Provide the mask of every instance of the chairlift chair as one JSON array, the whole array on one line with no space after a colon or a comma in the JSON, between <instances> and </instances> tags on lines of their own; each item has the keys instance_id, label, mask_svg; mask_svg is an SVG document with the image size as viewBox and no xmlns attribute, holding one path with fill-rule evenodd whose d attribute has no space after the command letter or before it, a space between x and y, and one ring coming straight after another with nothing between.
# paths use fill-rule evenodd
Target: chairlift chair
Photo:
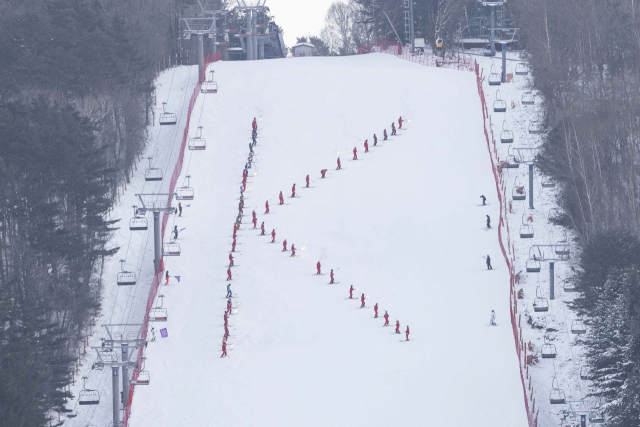
<instances>
[{"instance_id":1,"label":"chairlift chair","mask_svg":"<svg viewBox=\"0 0 640 427\"><path fill-rule=\"evenodd\" d=\"M512 131L508 129L508 128L507 124L505 119L502 126L502 130L500 134L500 142L503 143L513 143L514 141L514 135Z\"/></svg>"},{"instance_id":2,"label":"chairlift chair","mask_svg":"<svg viewBox=\"0 0 640 427\"><path fill-rule=\"evenodd\" d=\"M124 270L124 266L125 260L120 260L121 264L121 272L117 272L117 286L131 286L136 285L136 276L134 272L126 271Z\"/></svg>"},{"instance_id":3,"label":"chairlift chair","mask_svg":"<svg viewBox=\"0 0 640 427\"><path fill-rule=\"evenodd\" d=\"M135 216L130 219L129 226L130 230L135 231L143 231L148 229L148 222L146 217L142 216Z\"/></svg>"},{"instance_id":4,"label":"chairlift chair","mask_svg":"<svg viewBox=\"0 0 640 427\"><path fill-rule=\"evenodd\" d=\"M542 127L541 123L538 118L537 120L531 120L529 123L528 130L529 134L541 134L542 132Z\"/></svg>"},{"instance_id":5,"label":"chairlift chair","mask_svg":"<svg viewBox=\"0 0 640 427\"><path fill-rule=\"evenodd\" d=\"M218 88L217 84L214 80L214 70L210 70L210 79L203 82L201 86L201 93L217 93Z\"/></svg>"},{"instance_id":6,"label":"chairlift chair","mask_svg":"<svg viewBox=\"0 0 640 427\"><path fill-rule=\"evenodd\" d=\"M520 226L519 234L521 238L525 239L526 238L533 238L534 236L534 231L533 226L526 224L524 224Z\"/></svg>"},{"instance_id":7,"label":"chairlift chair","mask_svg":"<svg viewBox=\"0 0 640 427\"><path fill-rule=\"evenodd\" d=\"M188 144L189 151L190 150L205 150L206 148L206 141L202 136L202 131L203 127L199 126L196 133L196 136L189 139Z\"/></svg>"},{"instance_id":8,"label":"chairlift chair","mask_svg":"<svg viewBox=\"0 0 640 427\"><path fill-rule=\"evenodd\" d=\"M583 380L589 380L589 368L586 366L582 366L580 369L580 379Z\"/></svg>"},{"instance_id":9,"label":"chairlift chair","mask_svg":"<svg viewBox=\"0 0 640 427\"><path fill-rule=\"evenodd\" d=\"M547 299L542 296L542 292L540 287L538 286L536 290L536 297L533 302L534 312L547 312L549 309L549 303Z\"/></svg>"},{"instance_id":10,"label":"chairlift chair","mask_svg":"<svg viewBox=\"0 0 640 427\"><path fill-rule=\"evenodd\" d=\"M150 383L150 375L148 371L142 369L140 370L134 371L134 373L130 382L131 385L149 385ZM137 372L137 377L134 381L133 377L134 377Z\"/></svg>"},{"instance_id":11,"label":"chairlift chair","mask_svg":"<svg viewBox=\"0 0 640 427\"><path fill-rule=\"evenodd\" d=\"M526 272L529 273L539 273L541 270L541 262L537 260L531 259L530 259L526 261Z\"/></svg>"},{"instance_id":12,"label":"chairlift chair","mask_svg":"<svg viewBox=\"0 0 640 427\"><path fill-rule=\"evenodd\" d=\"M512 200L517 201L526 200L526 191L524 186L515 186L512 190Z\"/></svg>"},{"instance_id":13,"label":"chairlift chair","mask_svg":"<svg viewBox=\"0 0 640 427\"><path fill-rule=\"evenodd\" d=\"M177 242L173 242L171 243L164 243L163 245L162 252L162 256L180 256L181 252L180 246Z\"/></svg>"},{"instance_id":14,"label":"chairlift chair","mask_svg":"<svg viewBox=\"0 0 640 427\"><path fill-rule=\"evenodd\" d=\"M148 157L149 162L149 166L145 171L145 181L161 181L163 178L162 170L159 168L155 168L151 166L151 163L152 157Z\"/></svg>"},{"instance_id":15,"label":"chairlift chair","mask_svg":"<svg viewBox=\"0 0 640 427\"><path fill-rule=\"evenodd\" d=\"M555 181L551 178L547 177L542 179L541 186L544 188L554 188L556 184L555 185Z\"/></svg>"},{"instance_id":16,"label":"chairlift chair","mask_svg":"<svg viewBox=\"0 0 640 427\"><path fill-rule=\"evenodd\" d=\"M168 318L167 308L157 307L155 308L151 308L149 312L149 316L148 318L149 322L165 322L169 319Z\"/></svg>"},{"instance_id":17,"label":"chairlift chair","mask_svg":"<svg viewBox=\"0 0 640 427\"><path fill-rule=\"evenodd\" d=\"M177 118L176 114L172 113L166 111L166 102L163 102L163 111L160 115L159 120L159 124L162 125L175 125L177 122Z\"/></svg>"},{"instance_id":18,"label":"chairlift chair","mask_svg":"<svg viewBox=\"0 0 640 427\"><path fill-rule=\"evenodd\" d=\"M534 95L531 91L528 91L524 92L521 98L521 101L522 105L534 105L535 101L535 99Z\"/></svg>"},{"instance_id":19,"label":"chairlift chair","mask_svg":"<svg viewBox=\"0 0 640 427\"><path fill-rule=\"evenodd\" d=\"M485 44L483 47L483 56L495 56L495 52L493 50L492 52L491 45L489 44Z\"/></svg>"},{"instance_id":20,"label":"chairlift chair","mask_svg":"<svg viewBox=\"0 0 640 427\"><path fill-rule=\"evenodd\" d=\"M493 111L496 112L506 112L507 108L507 104L506 101L502 100L500 97L500 93L499 89L496 93L496 99L494 100L493 107Z\"/></svg>"},{"instance_id":21,"label":"chairlift chair","mask_svg":"<svg viewBox=\"0 0 640 427\"><path fill-rule=\"evenodd\" d=\"M593 411L589 413L588 418L590 423L593 424L602 424L606 421L605 420L603 412L599 411Z\"/></svg>"},{"instance_id":22,"label":"chairlift chair","mask_svg":"<svg viewBox=\"0 0 640 427\"><path fill-rule=\"evenodd\" d=\"M179 187L176 191L176 199L179 200L193 200L194 198L194 191L192 187L190 187L190 181L191 175L186 175L187 183L185 186Z\"/></svg>"},{"instance_id":23,"label":"chairlift chair","mask_svg":"<svg viewBox=\"0 0 640 427\"><path fill-rule=\"evenodd\" d=\"M557 386L557 378L554 377L552 383L552 388L550 392L549 398L550 400L550 404L565 404L566 402L566 397L564 391Z\"/></svg>"},{"instance_id":24,"label":"chairlift chair","mask_svg":"<svg viewBox=\"0 0 640 427\"><path fill-rule=\"evenodd\" d=\"M520 164L517 160L516 156L514 155L508 155L506 158L506 166L508 169L515 168L519 168L519 164Z\"/></svg>"},{"instance_id":25,"label":"chairlift chair","mask_svg":"<svg viewBox=\"0 0 640 427\"><path fill-rule=\"evenodd\" d=\"M567 292L571 293L573 292L577 292L577 289L574 283L569 281L567 281L566 283L565 281L563 288L564 292Z\"/></svg>"},{"instance_id":26,"label":"chairlift chair","mask_svg":"<svg viewBox=\"0 0 640 427\"><path fill-rule=\"evenodd\" d=\"M495 72L494 67L494 65L492 64L488 80L489 85L492 86L497 86L501 85L501 77L499 73Z\"/></svg>"},{"instance_id":27,"label":"chairlift chair","mask_svg":"<svg viewBox=\"0 0 640 427\"><path fill-rule=\"evenodd\" d=\"M567 236L565 231L563 239L557 242L556 241L555 250L556 255L558 255L564 257L568 257L570 254L570 246L567 240Z\"/></svg>"},{"instance_id":28,"label":"chairlift chair","mask_svg":"<svg viewBox=\"0 0 640 427\"><path fill-rule=\"evenodd\" d=\"M515 74L518 75L527 75L529 71L529 66L528 68L527 64L521 62L517 64L516 63Z\"/></svg>"},{"instance_id":29,"label":"chairlift chair","mask_svg":"<svg viewBox=\"0 0 640 427\"><path fill-rule=\"evenodd\" d=\"M583 321L581 320L573 320L571 327L571 332L574 334L580 335L581 334L585 334L587 329Z\"/></svg>"},{"instance_id":30,"label":"chairlift chair","mask_svg":"<svg viewBox=\"0 0 640 427\"><path fill-rule=\"evenodd\" d=\"M83 381L83 389L79 392L79 396L78 405L98 405L100 402L100 395L98 391L89 389L86 388L86 384L87 376L82 377Z\"/></svg>"},{"instance_id":31,"label":"chairlift chair","mask_svg":"<svg viewBox=\"0 0 640 427\"><path fill-rule=\"evenodd\" d=\"M541 348L541 354L542 358L551 358L555 359L557 355L557 353L556 348L554 344L550 343L547 335L544 336L544 341L545 341Z\"/></svg>"}]
</instances>

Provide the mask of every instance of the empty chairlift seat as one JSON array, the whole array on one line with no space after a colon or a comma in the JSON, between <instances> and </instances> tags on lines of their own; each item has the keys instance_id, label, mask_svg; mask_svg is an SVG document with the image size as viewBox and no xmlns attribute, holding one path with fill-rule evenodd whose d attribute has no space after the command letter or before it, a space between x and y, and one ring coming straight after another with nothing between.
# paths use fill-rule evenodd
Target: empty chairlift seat
<instances>
[{"instance_id":1,"label":"empty chairlift seat","mask_svg":"<svg viewBox=\"0 0 640 427\"><path fill-rule=\"evenodd\" d=\"M144 370L140 370L138 371L134 371L134 373L131 378L130 383L132 385L149 385L150 383L150 375L148 371Z\"/></svg>"},{"instance_id":2,"label":"empty chairlift seat","mask_svg":"<svg viewBox=\"0 0 640 427\"><path fill-rule=\"evenodd\" d=\"M514 141L514 136L513 132L509 129L507 125L506 120L503 120L502 130L500 134L500 142L503 143L513 143Z\"/></svg>"},{"instance_id":3,"label":"empty chairlift seat","mask_svg":"<svg viewBox=\"0 0 640 427\"><path fill-rule=\"evenodd\" d=\"M589 372L589 368L586 366L582 366L580 369L580 379L583 380L589 380L590 375Z\"/></svg>"},{"instance_id":4,"label":"empty chairlift seat","mask_svg":"<svg viewBox=\"0 0 640 427\"><path fill-rule=\"evenodd\" d=\"M167 309L165 308L160 307L150 308L148 320L151 322L164 322L168 321L168 316Z\"/></svg>"},{"instance_id":5,"label":"empty chairlift seat","mask_svg":"<svg viewBox=\"0 0 640 427\"><path fill-rule=\"evenodd\" d=\"M544 339L545 341L541 348L541 355L543 359L551 358L555 359L557 357L557 353L556 348L554 344L550 343L547 335L545 335Z\"/></svg>"},{"instance_id":6,"label":"empty chairlift seat","mask_svg":"<svg viewBox=\"0 0 640 427\"><path fill-rule=\"evenodd\" d=\"M564 233L564 238L556 243L555 248L555 254L561 257L569 257L570 255L570 246L568 242L566 233Z\"/></svg>"},{"instance_id":7,"label":"empty chairlift seat","mask_svg":"<svg viewBox=\"0 0 640 427\"><path fill-rule=\"evenodd\" d=\"M552 383L552 388L549 396L550 404L564 404L566 403L566 399L564 391L558 387L557 382L557 380L554 376Z\"/></svg>"},{"instance_id":8,"label":"empty chairlift seat","mask_svg":"<svg viewBox=\"0 0 640 427\"><path fill-rule=\"evenodd\" d=\"M602 424L606 421L605 420L603 412L599 411L593 411L589 413L588 417L591 424Z\"/></svg>"},{"instance_id":9,"label":"empty chairlift seat","mask_svg":"<svg viewBox=\"0 0 640 427\"><path fill-rule=\"evenodd\" d=\"M83 389L79 393L78 398L79 396L78 405L98 405L100 402L100 395L98 391L89 389L86 388L86 382L87 378L86 375L83 379Z\"/></svg>"},{"instance_id":10,"label":"empty chairlift seat","mask_svg":"<svg viewBox=\"0 0 640 427\"><path fill-rule=\"evenodd\" d=\"M531 273L539 273L541 270L541 262L538 260L534 259L530 259L526 261L526 272Z\"/></svg>"},{"instance_id":11,"label":"empty chairlift seat","mask_svg":"<svg viewBox=\"0 0 640 427\"><path fill-rule=\"evenodd\" d=\"M541 186L544 188L554 188L555 186L555 182L552 178L546 177L542 179Z\"/></svg>"},{"instance_id":12,"label":"empty chairlift seat","mask_svg":"<svg viewBox=\"0 0 640 427\"><path fill-rule=\"evenodd\" d=\"M135 231L143 231L148 229L148 222L146 217L140 216L135 216L130 219L129 226L130 230Z\"/></svg>"},{"instance_id":13,"label":"empty chairlift seat","mask_svg":"<svg viewBox=\"0 0 640 427\"><path fill-rule=\"evenodd\" d=\"M542 292L540 287L538 286L536 290L536 298L535 298L533 303L534 311L537 312L547 312L549 308L549 303L547 299L542 296Z\"/></svg>"},{"instance_id":14,"label":"empty chairlift seat","mask_svg":"<svg viewBox=\"0 0 640 427\"><path fill-rule=\"evenodd\" d=\"M193 200L194 198L194 192L193 188L186 186L184 187L179 187L176 191L176 199L179 200Z\"/></svg>"},{"instance_id":15,"label":"empty chairlift seat","mask_svg":"<svg viewBox=\"0 0 640 427\"><path fill-rule=\"evenodd\" d=\"M543 131L542 124L538 117L534 120L530 120L529 124L528 129L529 134L541 134Z\"/></svg>"},{"instance_id":16,"label":"empty chairlift seat","mask_svg":"<svg viewBox=\"0 0 640 427\"><path fill-rule=\"evenodd\" d=\"M500 74L496 72L493 64L492 64L490 73L488 78L488 82L490 86L496 86L501 85L501 78Z\"/></svg>"},{"instance_id":17,"label":"empty chairlift seat","mask_svg":"<svg viewBox=\"0 0 640 427\"><path fill-rule=\"evenodd\" d=\"M124 271L122 271L117 274L117 285L120 286L131 286L136 285L136 276L134 272Z\"/></svg>"},{"instance_id":18,"label":"empty chairlift seat","mask_svg":"<svg viewBox=\"0 0 640 427\"><path fill-rule=\"evenodd\" d=\"M209 79L203 82L201 86L201 93L217 93L218 89L217 83L214 80L214 70L210 70L209 75L210 75Z\"/></svg>"},{"instance_id":19,"label":"empty chairlift seat","mask_svg":"<svg viewBox=\"0 0 640 427\"><path fill-rule=\"evenodd\" d=\"M162 253L163 256L180 256L181 252L180 246L177 242L173 242L171 243L165 243L163 244Z\"/></svg>"},{"instance_id":20,"label":"empty chairlift seat","mask_svg":"<svg viewBox=\"0 0 640 427\"><path fill-rule=\"evenodd\" d=\"M163 174L161 169L156 167L152 167L151 160L153 159L150 157L148 158L149 162L149 166L145 171L145 181L161 181L163 178Z\"/></svg>"},{"instance_id":21,"label":"empty chairlift seat","mask_svg":"<svg viewBox=\"0 0 640 427\"><path fill-rule=\"evenodd\" d=\"M490 44L485 44L483 47L483 55L486 56L495 56L495 51L492 50Z\"/></svg>"},{"instance_id":22,"label":"empty chairlift seat","mask_svg":"<svg viewBox=\"0 0 640 427\"><path fill-rule=\"evenodd\" d=\"M571 328L571 332L574 334L585 334L587 329L583 321L581 320L573 320Z\"/></svg>"},{"instance_id":23,"label":"empty chairlift seat","mask_svg":"<svg viewBox=\"0 0 640 427\"><path fill-rule=\"evenodd\" d=\"M159 124L162 125L175 125L177 122L177 118L176 114L169 112L166 111L166 102L163 102L163 111L160 115L159 120Z\"/></svg>"},{"instance_id":24,"label":"empty chairlift seat","mask_svg":"<svg viewBox=\"0 0 640 427\"><path fill-rule=\"evenodd\" d=\"M507 108L507 102L502 99L501 98L499 89L496 93L496 99L494 100L493 107L494 112L506 112Z\"/></svg>"},{"instance_id":25,"label":"empty chairlift seat","mask_svg":"<svg viewBox=\"0 0 640 427\"><path fill-rule=\"evenodd\" d=\"M526 91L528 92L524 92L521 98L521 101L522 105L534 105L535 101L535 99L534 94L530 91Z\"/></svg>"},{"instance_id":26,"label":"empty chairlift seat","mask_svg":"<svg viewBox=\"0 0 640 427\"><path fill-rule=\"evenodd\" d=\"M515 74L518 75L527 75L529 71L529 68L527 64L521 62L517 64L516 63Z\"/></svg>"},{"instance_id":27,"label":"empty chairlift seat","mask_svg":"<svg viewBox=\"0 0 640 427\"><path fill-rule=\"evenodd\" d=\"M189 150L205 150L206 148L206 140L202 137L202 133L203 127L199 126L196 133L196 136L189 139L188 142L188 146Z\"/></svg>"}]
</instances>

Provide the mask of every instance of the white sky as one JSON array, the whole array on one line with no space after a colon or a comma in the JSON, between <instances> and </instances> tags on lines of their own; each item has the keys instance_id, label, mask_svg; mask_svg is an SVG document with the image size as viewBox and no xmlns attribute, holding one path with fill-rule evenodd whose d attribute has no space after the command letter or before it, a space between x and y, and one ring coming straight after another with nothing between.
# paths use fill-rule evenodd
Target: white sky
<instances>
[{"instance_id":1,"label":"white sky","mask_svg":"<svg viewBox=\"0 0 640 427\"><path fill-rule=\"evenodd\" d=\"M320 31L324 25L324 19L326 12L331 4L334 0L267 0L266 5L270 8L271 14L275 17L275 21L284 31L285 44L289 47L294 45L297 37L311 35L319 36Z\"/></svg>"}]
</instances>

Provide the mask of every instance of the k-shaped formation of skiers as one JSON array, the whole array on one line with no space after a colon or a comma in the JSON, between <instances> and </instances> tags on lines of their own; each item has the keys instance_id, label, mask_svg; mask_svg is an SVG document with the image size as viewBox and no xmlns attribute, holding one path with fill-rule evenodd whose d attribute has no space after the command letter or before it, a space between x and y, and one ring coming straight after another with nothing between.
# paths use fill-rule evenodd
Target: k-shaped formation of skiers
<instances>
[{"instance_id":1,"label":"k-shaped formation of skiers","mask_svg":"<svg viewBox=\"0 0 640 427\"><path fill-rule=\"evenodd\" d=\"M242 173L242 183L240 187L240 201L232 235L233 239L231 250L229 254L229 265L227 269L227 281L233 280L231 268L235 266L233 254L236 248L237 233L242 223L244 204L244 192L247 187L248 170L252 167L254 148L257 144L257 122L255 117L252 123L252 141L249 145L249 154ZM222 353L221 358L227 356L227 341L230 336L229 332L228 319L238 309L232 304L233 293L231 289L231 284L227 284L227 305L223 316L224 320L224 333L222 343ZM291 244L287 250L288 241L284 238L282 252L290 252L290 257L296 257L296 251L295 244ZM395 122L391 122L391 135L397 135L397 131L403 129L403 120L400 116L396 131ZM252 216L253 229L257 229L258 218L254 208ZM361 293L359 308L366 308L366 295ZM329 284L339 284L335 280L334 270L331 268ZM353 294L355 288L351 285L349 291L349 300L358 300ZM389 314L385 310L383 327L389 326ZM291 190L291 198L300 198L296 193L296 184L294 183ZM279 205L285 205L283 192L279 191ZM322 276L320 260L316 265L316 275ZM374 314L374 319L378 319L378 302L373 306ZM410 328L407 324L405 332L405 341L409 341ZM401 334L400 327L400 322L396 320L395 334ZM265 224L262 220L259 235L265 235ZM265 215L270 214L269 201L265 201ZM310 189L310 177L306 174L305 181L305 187ZM369 152L368 139L364 141L364 154ZM320 174L320 179L326 178L327 169L321 169ZM353 160L358 160L357 153L357 147L353 147ZM273 228L271 234L272 239L270 243L275 243L276 232ZM383 141L388 141L387 130L383 129ZM376 134L373 134L373 146L377 146L378 140ZM342 170L340 158L338 157L336 170Z\"/></svg>"}]
</instances>

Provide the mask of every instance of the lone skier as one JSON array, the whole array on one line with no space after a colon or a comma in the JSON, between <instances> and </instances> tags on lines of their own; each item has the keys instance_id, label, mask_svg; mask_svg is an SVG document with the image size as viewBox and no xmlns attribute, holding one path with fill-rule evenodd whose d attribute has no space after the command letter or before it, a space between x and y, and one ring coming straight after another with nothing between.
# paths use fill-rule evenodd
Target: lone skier
<instances>
[{"instance_id":1,"label":"lone skier","mask_svg":"<svg viewBox=\"0 0 640 427\"><path fill-rule=\"evenodd\" d=\"M320 275L321 273L321 264L319 260L317 263L317 275Z\"/></svg>"},{"instance_id":2,"label":"lone skier","mask_svg":"<svg viewBox=\"0 0 640 427\"><path fill-rule=\"evenodd\" d=\"M173 229L174 236L174 240L177 240L178 236L178 231L177 226L178 225L174 226L174 231Z\"/></svg>"},{"instance_id":3,"label":"lone skier","mask_svg":"<svg viewBox=\"0 0 640 427\"><path fill-rule=\"evenodd\" d=\"M291 197L294 198L296 197L295 190L295 182L292 187L292 193Z\"/></svg>"},{"instance_id":4,"label":"lone skier","mask_svg":"<svg viewBox=\"0 0 640 427\"><path fill-rule=\"evenodd\" d=\"M307 175L306 178L306 187L308 188L310 186L309 183L309 175Z\"/></svg>"},{"instance_id":5,"label":"lone skier","mask_svg":"<svg viewBox=\"0 0 640 427\"><path fill-rule=\"evenodd\" d=\"M321 178L323 179L325 178L325 174L327 170L328 169L322 169L321 172Z\"/></svg>"},{"instance_id":6,"label":"lone skier","mask_svg":"<svg viewBox=\"0 0 640 427\"><path fill-rule=\"evenodd\" d=\"M353 294L352 296L354 289L353 285L350 286L349 295L349 299L353 299Z\"/></svg>"},{"instance_id":7,"label":"lone skier","mask_svg":"<svg viewBox=\"0 0 640 427\"><path fill-rule=\"evenodd\" d=\"M333 284L334 282L334 276L333 269L331 269L330 276L330 284Z\"/></svg>"},{"instance_id":8,"label":"lone skier","mask_svg":"<svg viewBox=\"0 0 640 427\"><path fill-rule=\"evenodd\" d=\"M361 297L361 307L359 308L364 308L365 306L365 294L363 293Z\"/></svg>"},{"instance_id":9,"label":"lone skier","mask_svg":"<svg viewBox=\"0 0 640 427\"><path fill-rule=\"evenodd\" d=\"M486 215L486 225L488 229L491 229L491 220L489 215Z\"/></svg>"},{"instance_id":10,"label":"lone skier","mask_svg":"<svg viewBox=\"0 0 640 427\"><path fill-rule=\"evenodd\" d=\"M486 260L487 269L490 270L492 270L491 261L490 257L491 256L487 255Z\"/></svg>"},{"instance_id":11,"label":"lone skier","mask_svg":"<svg viewBox=\"0 0 640 427\"><path fill-rule=\"evenodd\" d=\"M357 154L357 147L354 147L353 152L353 160L357 160L358 159Z\"/></svg>"},{"instance_id":12,"label":"lone skier","mask_svg":"<svg viewBox=\"0 0 640 427\"><path fill-rule=\"evenodd\" d=\"M269 204L267 200L265 203L265 207L266 209L265 214L269 214Z\"/></svg>"},{"instance_id":13,"label":"lone skier","mask_svg":"<svg viewBox=\"0 0 640 427\"><path fill-rule=\"evenodd\" d=\"M369 149L368 144L368 140L365 140L364 144L365 152L366 153L368 153Z\"/></svg>"},{"instance_id":14,"label":"lone skier","mask_svg":"<svg viewBox=\"0 0 640 427\"><path fill-rule=\"evenodd\" d=\"M179 217L181 217L182 213L182 206L180 201L178 205L179 213Z\"/></svg>"},{"instance_id":15,"label":"lone skier","mask_svg":"<svg viewBox=\"0 0 640 427\"><path fill-rule=\"evenodd\" d=\"M374 318L378 318L378 304L377 302L374 306Z\"/></svg>"},{"instance_id":16,"label":"lone skier","mask_svg":"<svg viewBox=\"0 0 640 427\"><path fill-rule=\"evenodd\" d=\"M284 201L282 191L280 191L279 197L279 201L280 203L278 204L283 205L284 203Z\"/></svg>"},{"instance_id":17,"label":"lone skier","mask_svg":"<svg viewBox=\"0 0 640 427\"><path fill-rule=\"evenodd\" d=\"M400 116L398 121L399 125L398 129L402 129L402 125L403 121L402 117Z\"/></svg>"},{"instance_id":18,"label":"lone skier","mask_svg":"<svg viewBox=\"0 0 640 427\"><path fill-rule=\"evenodd\" d=\"M169 272L167 269L165 276L166 282L165 280L165 285L168 285L170 276L169 273Z\"/></svg>"},{"instance_id":19,"label":"lone skier","mask_svg":"<svg viewBox=\"0 0 640 427\"><path fill-rule=\"evenodd\" d=\"M409 336L410 332L409 327L407 324L407 328L405 332L406 336L406 341L409 341Z\"/></svg>"},{"instance_id":20,"label":"lone skier","mask_svg":"<svg viewBox=\"0 0 640 427\"><path fill-rule=\"evenodd\" d=\"M338 156L337 163L337 170L340 170L341 168L341 164L340 159Z\"/></svg>"},{"instance_id":21,"label":"lone skier","mask_svg":"<svg viewBox=\"0 0 640 427\"><path fill-rule=\"evenodd\" d=\"M486 197L483 195L480 196L480 197L482 200L482 205L485 206L486 204Z\"/></svg>"},{"instance_id":22,"label":"lone skier","mask_svg":"<svg viewBox=\"0 0 640 427\"><path fill-rule=\"evenodd\" d=\"M261 225L261 235L265 235L264 220Z\"/></svg>"},{"instance_id":23,"label":"lone skier","mask_svg":"<svg viewBox=\"0 0 640 427\"><path fill-rule=\"evenodd\" d=\"M496 317L494 310L492 310L491 313L490 322L491 326L497 326L497 325L495 321L495 317Z\"/></svg>"}]
</instances>

